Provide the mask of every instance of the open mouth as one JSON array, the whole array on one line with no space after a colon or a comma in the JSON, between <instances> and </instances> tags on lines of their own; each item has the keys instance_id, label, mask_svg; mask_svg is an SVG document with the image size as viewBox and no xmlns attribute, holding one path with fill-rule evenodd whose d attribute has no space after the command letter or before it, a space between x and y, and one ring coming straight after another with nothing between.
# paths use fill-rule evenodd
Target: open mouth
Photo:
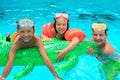
<instances>
[{"instance_id":1,"label":"open mouth","mask_svg":"<svg viewBox=\"0 0 120 80\"><path fill-rule=\"evenodd\" d=\"M101 44L103 42L101 41L96 41L97 44Z\"/></svg>"},{"instance_id":2,"label":"open mouth","mask_svg":"<svg viewBox=\"0 0 120 80\"><path fill-rule=\"evenodd\" d=\"M102 43L102 40L96 40L94 41L98 44Z\"/></svg>"},{"instance_id":3,"label":"open mouth","mask_svg":"<svg viewBox=\"0 0 120 80\"><path fill-rule=\"evenodd\" d=\"M61 32L64 32L65 30L65 28L59 28L60 33Z\"/></svg>"}]
</instances>

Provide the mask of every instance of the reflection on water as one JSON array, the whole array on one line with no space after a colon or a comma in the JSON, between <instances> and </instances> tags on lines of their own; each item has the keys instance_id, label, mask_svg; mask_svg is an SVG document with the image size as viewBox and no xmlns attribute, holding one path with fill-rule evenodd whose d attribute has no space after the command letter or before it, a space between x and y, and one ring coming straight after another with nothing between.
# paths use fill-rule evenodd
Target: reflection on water
<instances>
[{"instance_id":1,"label":"reflection on water","mask_svg":"<svg viewBox=\"0 0 120 80\"><path fill-rule=\"evenodd\" d=\"M118 19L114 16L109 14L79 14L78 18L81 19L85 20L83 19L87 20L90 19L88 20L95 21L105 21L103 20L108 21L114 21Z\"/></svg>"},{"instance_id":2,"label":"reflection on water","mask_svg":"<svg viewBox=\"0 0 120 80\"><path fill-rule=\"evenodd\" d=\"M105 22L108 26L108 39L113 46L119 51L120 49L120 36L119 38L120 32L120 0L75 0L60 0L59 2L56 0L2 0L0 3L0 34L6 35L6 32L9 32L14 33L16 30L16 26L15 22L21 18L25 17L29 17L33 19L36 23L35 30L36 28L36 34L39 36L41 33L41 26L46 23L49 22L53 22L54 20L53 18L55 13L58 12L65 12L69 14L70 16L70 27L76 28L75 27L79 28L85 32L87 36L86 39L90 38L91 36L91 25L93 22L100 21ZM67 72L60 75L65 80L100 80L100 75L97 67L99 63L94 57L88 56L83 56L79 58L79 62L77 66L71 70ZM50 79L48 80L53 80L54 78L51 73L47 70L46 70L45 66L43 67L41 67L35 68L31 74L22 79L23 80L29 79L34 80L32 79L41 80L45 80L48 76ZM18 67L13 69L13 73L19 72ZM2 74L3 68L4 67L0 67L0 75ZM11 73L8 77L7 80L10 80L11 76L13 75L12 72ZM42 70L38 72L39 69L41 69ZM20 69L21 70L23 67ZM39 74L34 74L37 73ZM47 72L47 76L46 74Z\"/></svg>"}]
</instances>

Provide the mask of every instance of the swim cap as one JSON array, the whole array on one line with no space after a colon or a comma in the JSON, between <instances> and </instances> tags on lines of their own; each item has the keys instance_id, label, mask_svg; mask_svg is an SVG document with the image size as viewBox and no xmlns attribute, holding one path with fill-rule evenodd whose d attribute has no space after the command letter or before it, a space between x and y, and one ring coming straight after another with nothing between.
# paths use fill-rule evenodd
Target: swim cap
<instances>
[{"instance_id":1,"label":"swim cap","mask_svg":"<svg viewBox=\"0 0 120 80\"><path fill-rule=\"evenodd\" d=\"M95 30L106 30L107 28L106 24L102 23L93 23L92 25L92 29Z\"/></svg>"},{"instance_id":2,"label":"swim cap","mask_svg":"<svg viewBox=\"0 0 120 80\"><path fill-rule=\"evenodd\" d=\"M64 13L56 13L55 16L55 20L61 18L62 17L67 20L68 20L68 14Z\"/></svg>"},{"instance_id":3,"label":"swim cap","mask_svg":"<svg viewBox=\"0 0 120 80\"><path fill-rule=\"evenodd\" d=\"M34 25L34 23L31 19L27 18L23 18L25 19L21 19L18 23L19 26L22 27L26 26L31 27L35 26Z\"/></svg>"}]
</instances>

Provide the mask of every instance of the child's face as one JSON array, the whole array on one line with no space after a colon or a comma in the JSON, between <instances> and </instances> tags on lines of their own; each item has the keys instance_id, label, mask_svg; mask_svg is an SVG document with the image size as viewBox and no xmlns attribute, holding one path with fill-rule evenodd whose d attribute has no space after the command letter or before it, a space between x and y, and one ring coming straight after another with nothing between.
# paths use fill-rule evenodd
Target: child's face
<instances>
[{"instance_id":1,"label":"child's face","mask_svg":"<svg viewBox=\"0 0 120 80\"><path fill-rule=\"evenodd\" d=\"M65 20L65 19L61 17L62 18L57 19L56 22L56 29L59 34L64 34L67 29L67 20Z\"/></svg>"},{"instance_id":2,"label":"child's face","mask_svg":"<svg viewBox=\"0 0 120 80\"><path fill-rule=\"evenodd\" d=\"M105 43L106 39L106 35L104 30L94 30L92 36L93 34L93 39L96 43L97 45L101 45Z\"/></svg>"},{"instance_id":3,"label":"child's face","mask_svg":"<svg viewBox=\"0 0 120 80\"><path fill-rule=\"evenodd\" d=\"M26 27L19 27L18 32L18 33L20 37L23 42L28 43L32 38L34 34L34 32L33 27L29 27L25 26Z\"/></svg>"}]
</instances>

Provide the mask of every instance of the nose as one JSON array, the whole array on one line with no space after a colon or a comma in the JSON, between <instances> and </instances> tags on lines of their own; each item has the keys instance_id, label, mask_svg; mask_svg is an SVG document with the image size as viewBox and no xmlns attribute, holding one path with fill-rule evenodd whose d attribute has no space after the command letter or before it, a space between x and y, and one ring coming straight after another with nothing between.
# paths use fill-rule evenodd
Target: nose
<instances>
[{"instance_id":1,"label":"nose","mask_svg":"<svg viewBox=\"0 0 120 80\"><path fill-rule=\"evenodd\" d=\"M60 28L63 29L67 26L61 25Z\"/></svg>"},{"instance_id":2,"label":"nose","mask_svg":"<svg viewBox=\"0 0 120 80\"><path fill-rule=\"evenodd\" d=\"M100 36L96 36L96 39L100 39Z\"/></svg>"},{"instance_id":3,"label":"nose","mask_svg":"<svg viewBox=\"0 0 120 80\"><path fill-rule=\"evenodd\" d=\"M62 26L64 25L60 25L60 28L64 27Z\"/></svg>"},{"instance_id":4,"label":"nose","mask_svg":"<svg viewBox=\"0 0 120 80\"><path fill-rule=\"evenodd\" d=\"M28 33L26 32L25 31L24 36L28 36Z\"/></svg>"}]
</instances>

